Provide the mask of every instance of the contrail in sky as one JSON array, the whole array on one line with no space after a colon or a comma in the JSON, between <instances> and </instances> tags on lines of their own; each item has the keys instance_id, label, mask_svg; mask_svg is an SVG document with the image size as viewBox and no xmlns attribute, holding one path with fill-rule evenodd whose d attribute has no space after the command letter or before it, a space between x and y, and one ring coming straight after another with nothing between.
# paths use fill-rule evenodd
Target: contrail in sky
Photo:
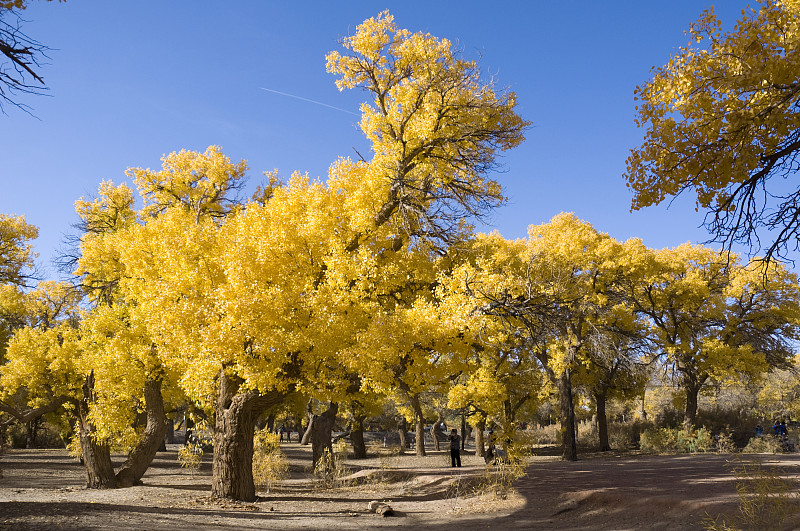
<instances>
[{"instance_id":1,"label":"contrail in sky","mask_svg":"<svg viewBox=\"0 0 800 531\"><path fill-rule=\"evenodd\" d=\"M321 102L298 96L275 90L262 87L258 87L262 90L273 93L312 103L350 114L357 116L359 116L357 113L344 109L337 107Z\"/></svg>"}]
</instances>

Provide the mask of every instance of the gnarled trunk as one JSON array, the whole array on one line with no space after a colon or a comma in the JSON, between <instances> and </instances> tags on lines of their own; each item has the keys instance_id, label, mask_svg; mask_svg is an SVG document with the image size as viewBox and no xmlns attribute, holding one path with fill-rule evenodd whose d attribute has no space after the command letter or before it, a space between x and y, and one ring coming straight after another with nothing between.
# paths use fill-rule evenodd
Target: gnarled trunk
<instances>
[{"instance_id":1,"label":"gnarled trunk","mask_svg":"<svg viewBox=\"0 0 800 531\"><path fill-rule=\"evenodd\" d=\"M576 428L570 369L566 367L559 377L558 382L558 386L560 398L561 420L561 431L563 443L563 450L562 455L565 460L573 461L577 460L577 447Z\"/></svg>"},{"instance_id":2,"label":"gnarled trunk","mask_svg":"<svg viewBox=\"0 0 800 531\"><path fill-rule=\"evenodd\" d=\"M241 381L237 378L229 376L222 370L219 375L218 392L215 410L214 448L212 470L212 497L246 501L252 501L256 499L252 468L254 430L257 417L267 409L280 403L285 397L284 393L277 391L262 394L254 390L239 392Z\"/></svg>"},{"instance_id":3,"label":"gnarled trunk","mask_svg":"<svg viewBox=\"0 0 800 531\"><path fill-rule=\"evenodd\" d=\"M320 458L321 459L326 449L332 453L332 433L336 415L338 411L338 404L334 402L331 403L326 411L319 415L311 413L311 402L309 402L309 414L312 419L310 423L312 451L312 462L315 467Z\"/></svg>"},{"instance_id":4,"label":"gnarled trunk","mask_svg":"<svg viewBox=\"0 0 800 531\"><path fill-rule=\"evenodd\" d=\"M145 380L144 394L146 413L146 424L143 436L116 474L116 479L118 487L128 487L138 484L158 451L164 443L164 437L167 431L167 422L161 390L162 380L149 378Z\"/></svg>"},{"instance_id":5,"label":"gnarled trunk","mask_svg":"<svg viewBox=\"0 0 800 531\"><path fill-rule=\"evenodd\" d=\"M89 417L89 406L97 399L94 390L94 376L93 371L86 377L83 387L83 398L79 403L78 410L79 434L83 459L87 475L87 488L99 489L116 488L116 481L108 445L97 442L95 436L96 430Z\"/></svg>"},{"instance_id":6,"label":"gnarled trunk","mask_svg":"<svg viewBox=\"0 0 800 531\"><path fill-rule=\"evenodd\" d=\"M404 453L405 450L409 448L409 442L407 421L405 417L401 415L398 425L398 431L400 442L400 454Z\"/></svg>"},{"instance_id":7,"label":"gnarled trunk","mask_svg":"<svg viewBox=\"0 0 800 531\"><path fill-rule=\"evenodd\" d=\"M363 424L366 417L362 415L360 416L355 416L351 426L351 431L350 438L353 450L353 459L367 459L367 452L364 437L364 428Z\"/></svg>"}]
</instances>

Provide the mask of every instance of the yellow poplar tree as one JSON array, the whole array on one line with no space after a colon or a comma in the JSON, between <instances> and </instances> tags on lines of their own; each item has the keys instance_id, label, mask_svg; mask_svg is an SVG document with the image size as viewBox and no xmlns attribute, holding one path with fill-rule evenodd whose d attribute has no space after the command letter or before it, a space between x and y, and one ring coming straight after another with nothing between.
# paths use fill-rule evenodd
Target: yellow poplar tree
<instances>
[{"instance_id":1,"label":"yellow poplar tree","mask_svg":"<svg viewBox=\"0 0 800 531\"><path fill-rule=\"evenodd\" d=\"M642 144L630 152L625 177L634 197L631 207L638 209L684 192L696 194L698 206L708 210L706 225L718 239L728 246L737 241L756 246L768 235L767 257L777 256L796 247L799 225L796 206L800 192L796 186L784 186L784 178L796 175L800 136L800 5L796 1L760 0L753 9L743 10L741 18L732 30L723 33L721 22L710 8L689 29L690 43L672 56L668 63L655 70L651 79L635 91L639 101L637 124L646 130Z\"/></svg>"},{"instance_id":2,"label":"yellow poplar tree","mask_svg":"<svg viewBox=\"0 0 800 531\"><path fill-rule=\"evenodd\" d=\"M423 453L423 417L420 394L427 385L439 385L452 367L446 368L458 349L444 343L440 331L456 332L447 325L438 331L428 327L442 321L438 310L439 302L425 294L431 287L429 248L443 252L450 242L459 241L471 230L469 222L503 201L499 183L489 177L499 152L520 144L527 123L515 113L516 95L497 91L493 85L482 80L477 63L457 57L449 40L398 28L388 11L360 23L355 34L343 40L344 52L331 52L327 57L327 71L339 75L338 88L362 88L374 96L371 102L362 104L361 128L372 144L372 159L355 162L341 160L331 168L331 189L344 189L345 209L351 214L355 233L344 249L349 252L370 253L373 269L366 278L371 279L354 298L373 319L359 337L361 343L383 344L358 361L366 384L380 392L400 395L413 414L417 425L417 453ZM414 343L402 333L408 326L422 334L420 341Z\"/></svg>"},{"instance_id":3,"label":"yellow poplar tree","mask_svg":"<svg viewBox=\"0 0 800 531\"><path fill-rule=\"evenodd\" d=\"M80 378L74 367L77 350L72 343L78 321L80 295L68 284L48 281L41 283L34 289L26 293L16 293L15 302L18 321L8 340L4 363L0 368L0 410L23 422L34 420L49 412L64 412L62 406L71 400L74 407L80 388Z\"/></svg>"},{"instance_id":4,"label":"yellow poplar tree","mask_svg":"<svg viewBox=\"0 0 800 531\"><path fill-rule=\"evenodd\" d=\"M735 256L705 247L685 244L676 248L653 251L650 256L640 255L640 264L646 271L638 284L631 284L627 296L636 312L647 317L652 340L686 395L684 424L688 429L696 422L698 392L708 380L720 381L741 374L759 374L787 357L789 350L787 342L796 334L797 282L781 267L772 266L767 270L755 263L743 267Z\"/></svg>"},{"instance_id":5,"label":"yellow poplar tree","mask_svg":"<svg viewBox=\"0 0 800 531\"><path fill-rule=\"evenodd\" d=\"M461 290L473 297L472 311L494 317L510 331L524 339L524 348L530 357L536 359L552 384L559 388L564 458L573 460L577 458L572 374L589 354L589 341L598 330L631 324L625 318L625 303L616 299L615 288L626 271L621 261L628 246L636 248L641 242L633 241L623 245L607 235L599 233L589 224L570 214L560 214L546 224L530 227L527 240L507 241L497 234L477 236L475 244L478 258L457 275L463 284Z\"/></svg>"},{"instance_id":6,"label":"yellow poplar tree","mask_svg":"<svg viewBox=\"0 0 800 531\"><path fill-rule=\"evenodd\" d=\"M167 427L162 386L169 380L156 355L150 334L141 318L137 300L122 288L130 273L121 258L128 233L141 223L141 217L150 213L135 210L133 190L125 184L115 185L107 180L100 184L97 197L93 200L79 199L74 206L80 218L79 253L74 265L74 275L89 298L90 308L85 314L80 329L81 358L79 366L86 378L86 396L88 412L82 420L81 436L94 439L84 445L84 461L88 467L96 466L96 474L112 475L104 479L105 486L127 487L138 484L162 443ZM110 446L129 451L128 457L114 475L108 452Z\"/></svg>"},{"instance_id":7,"label":"yellow poplar tree","mask_svg":"<svg viewBox=\"0 0 800 531\"><path fill-rule=\"evenodd\" d=\"M528 124L515 113L516 97L513 92L499 93L492 84L482 81L477 63L458 58L449 40L398 28L390 14L385 11L378 16L367 20L358 26L355 35L343 39L344 52L331 52L327 57L327 71L341 75L336 84L340 88L362 88L374 96L373 102L362 104L361 128L372 144L373 158L368 161L363 192L370 195L371 216L378 227L393 217L393 223L407 236L420 236L451 241L465 229L464 220L477 216L502 202L501 186L486 174L496 166L497 152L516 147L523 139L523 130ZM350 246L359 244L356 237Z\"/></svg>"},{"instance_id":8,"label":"yellow poplar tree","mask_svg":"<svg viewBox=\"0 0 800 531\"><path fill-rule=\"evenodd\" d=\"M36 255L30 242L38 236L38 229L34 226L26 223L23 216L12 216L0 213L0 285L8 285L23 286L30 277L30 272L33 267Z\"/></svg>"}]
</instances>

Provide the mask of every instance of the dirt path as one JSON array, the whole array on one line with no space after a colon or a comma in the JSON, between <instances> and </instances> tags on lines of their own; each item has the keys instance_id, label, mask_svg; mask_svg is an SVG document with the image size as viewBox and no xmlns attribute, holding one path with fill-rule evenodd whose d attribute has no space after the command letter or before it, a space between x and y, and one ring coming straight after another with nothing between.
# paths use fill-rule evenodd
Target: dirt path
<instances>
[{"instance_id":1,"label":"dirt path","mask_svg":"<svg viewBox=\"0 0 800 531\"><path fill-rule=\"evenodd\" d=\"M293 444L286 446L291 460L292 478L251 505L210 500L210 462L194 475L178 467L175 451L160 454L141 486L107 491L85 490L83 467L59 450L12 450L1 459L5 478L0 479L0 529L108 529L112 530L239 529L354 529L394 527L424 527L428 530L529 529L583 530L610 529L700 529L702 517L736 509L735 483L727 465L728 455L607 457L586 459L573 463L547 459L533 462L528 475L516 485L520 494L505 501L484 497L460 498L453 495L454 486L465 484L470 474L481 474L481 459L466 455L462 470L447 468L443 454L420 458L405 456L390 461L375 459L358 462L359 476L379 472L382 479L345 489L315 490L307 469L307 448ZM399 516L384 519L366 510L369 500L387 500ZM780 465L800 471L800 454L780 457Z\"/></svg>"}]
</instances>

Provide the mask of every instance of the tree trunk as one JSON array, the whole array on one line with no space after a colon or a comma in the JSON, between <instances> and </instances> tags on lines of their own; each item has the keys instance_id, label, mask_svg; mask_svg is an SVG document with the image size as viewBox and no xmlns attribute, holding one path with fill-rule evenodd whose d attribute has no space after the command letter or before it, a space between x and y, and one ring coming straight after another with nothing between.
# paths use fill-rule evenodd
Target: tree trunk
<instances>
[{"instance_id":1,"label":"tree trunk","mask_svg":"<svg viewBox=\"0 0 800 531\"><path fill-rule=\"evenodd\" d=\"M415 455L418 456L425 456L426 454L425 443L424 439L425 435L424 423L424 419L418 418L416 421L416 427L415 432L416 436Z\"/></svg>"},{"instance_id":2,"label":"tree trunk","mask_svg":"<svg viewBox=\"0 0 800 531\"><path fill-rule=\"evenodd\" d=\"M416 435L415 450L415 455L420 456L426 456L424 436L425 435L424 424L424 418L419 398L415 396L410 401L414 413L416 429L415 430Z\"/></svg>"},{"instance_id":3,"label":"tree trunk","mask_svg":"<svg viewBox=\"0 0 800 531\"><path fill-rule=\"evenodd\" d=\"M510 427L513 422L514 422L515 418L515 411L513 407L510 399L503 400L503 410L504 422L505 426Z\"/></svg>"},{"instance_id":4,"label":"tree trunk","mask_svg":"<svg viewBox=\"0 0 800 531\"><path fill-rule=\"evenodd\" d=\"M223 368L219 375L218 394L215 409L214 447L212 472L212 497L245 501L252 501L256 498L252 471L253 443L255 423L261 413L267 409L280 403L285 397L284 393L277 391L262 394L254 390L239 392L241 381L237 378L226 375Z\"/></svg>"},{"instance_id":5,"label":"tree trunk","mask_svg":"<svg viewBox=\"0 0 800 531\"><path fill-rule=\"evenodd\" d=\"M562 373L558 380L558 386L560 397L561 421L561 431L563 443L563 450L562 455L565 460L573 461L577 460L577 451L576 428L571 379L571 372L567 367Z\"/></svg>"},{"instance_id":6,"label":"tree trunk","mask_svg":"<svg viewBox=\"0 0 800 531\"><path fill-rule=\"evenodd\" d=\"M173 418L168 418L166 425L165 444L175 444L175 427Z\"/></svg>"},{"instance_id":7,"label":"tree trunk","mask_svg":"<svg viewBox=\"0 0 800 531\"><path fill-rule=\"evenodd\" d=\"M691 430L695 426L698 406L698 397L700 386L696 384L690 384L685 386L686 394L686 404L683 423L685 431Z\"/></svg>"},{"instance_id":8,"label":"tree trunk","mask_svg":"<svg viewBox=\"0 0 800 531\"><path fill-rule=\"evenodd\" d=\"M367 452L364 437L364 428L363 423L365 419L365 416L356 416L351 426L351 431L350 438L353 450L353 459L367 459Z\"/></svg>"},{"instance_id":9,"label":"tree trunk","mask_svg":"<svg viewBox=\"0 0 800 531\"><path fill-rule=\"evenodd\" d=\"M606 407L606 393L595 393L594 396L596 403L596 411L597 427L599 442L599 451L607 451L611 450L609 443Z\"/></svg>"},{"instance_id":10,"label":"tree trunk","mask_svg":"<svg viewBox=\"0 0 800 531\"><path fill-rule=\"evenodd\" d=\"M323 413L318 415L314 415L310 424L312 451L312 463L314 467L327 449L332 454L332 433L338 408L338 404L332 401L327 410Z\"/></svg>"},{"instance_id":11,"label":"tree trunk","mask_svg":"<svg viewBox=\"0 0 800 531\"><path fill-rule=\"evenodd\" d=\"M435 451L440 451L440 436L443 440L444 434L441 427L444 420L443 414L439 411L437 414L437 419L430 429L430 433L433 441Z\"/></svg>"},{"instance_id":12,"label":"tree trunk","mask_svg":"<svg viewBox=\"0 0 800 531\"><path fill-rule=\"evenodd\" d=\"M313 421L312 415L309 415L308 424L300 442L301 445L307 445L311 442Z\"/></svg>"},{"instance_id":13,"label":"tree trunk","mask_svg":"<svg viewBox=\"0 0 800 531\"><path fill-rule=\"evenodd\" d=\"M404 453L409 447L409 442L407 421L405 417L401 415L398 425L398 432L400 440L400 454Z\"/></svg>"},{"instance_id":14,"label":"tree trunk","mask_svg":"<svg viewBox=\"0 0 800 531\"><path fill-rule=\"evenodd\" d=\"M461 420L461 451L464 451L468 434L467 430L468 430L466 419L466 415L462 413Z\"/></svg>"},{"instance_id":15,"label":"tree trunk","mask_svg":"<svg viewBox=\"0 0 800 531\"><path fill-rule=\"evenodd\" d=\"M642 419L642 420L646 421L647 419L646 404L645 405L646 395L646 388L642 393L640 405L640 415Z\"/></svg>"},{"instance_id":16,"label":"tree trunk","mask_svg":"<svg viewBox=\"0 0 800 531\"><path fill-rule=\"evenodd\" d=\"M27 422L27 428L26 445L25 447L29 449L36 448L37 444L37 435L38 429L40 422L40 418L37 418Z\"/></svg>"},{"instance_id":17,"label":"tree trunk","mask_svg":"<svg viewBox=\"0 0 800 531\"><path fill-rule=\"evenodd\" d=\"M187 445L194 441L191 439L195 436L194 432L194 428L195 424L192 418L188 414L185 418L184 437L184 445Z\"/></svg>"},{"instance_id":18,"label":"tree trunk","mask_svg":"<svg viewBox=\"0 0 800 531\"><path fill-rule=\"evenodd\" d=\"M484 437L484 433L486 426L486 419L482 419L474 425L475 439L476 455L482 457L486 456L486 451Z\"/></svg>"},{"instance_id":19,"label":"tree trunk","mask_svg":"<svg viewBox=\"0 0 800 531\"><path fill-rule=\"evenodd\" d=\"M163 398L161 391L162 380L149 378L145 380L144 394L146 413L146 425L143 436L137 445L131 452L116 475L116 479L118 487L129 487L141 483L141 479L164 441L168 421L165 414Z\"/></svg>"},{"instance_id":20,"label":"tree trunk","mask_svg":"<svg viewBox=\"0 0 800 531\"><path fill-rule=\"evenodd\" d=\"M79 429L79 434L84 465L87 473L87 488L99 489L116 488L116 481L110 455L110 450L108 445L97 442L95 436L96 430L89 418L89 405L97 399L94 393L94 375L91 371L83 384L83 398L79 403L78 411Z\"/></svg>"}]
</instances>

